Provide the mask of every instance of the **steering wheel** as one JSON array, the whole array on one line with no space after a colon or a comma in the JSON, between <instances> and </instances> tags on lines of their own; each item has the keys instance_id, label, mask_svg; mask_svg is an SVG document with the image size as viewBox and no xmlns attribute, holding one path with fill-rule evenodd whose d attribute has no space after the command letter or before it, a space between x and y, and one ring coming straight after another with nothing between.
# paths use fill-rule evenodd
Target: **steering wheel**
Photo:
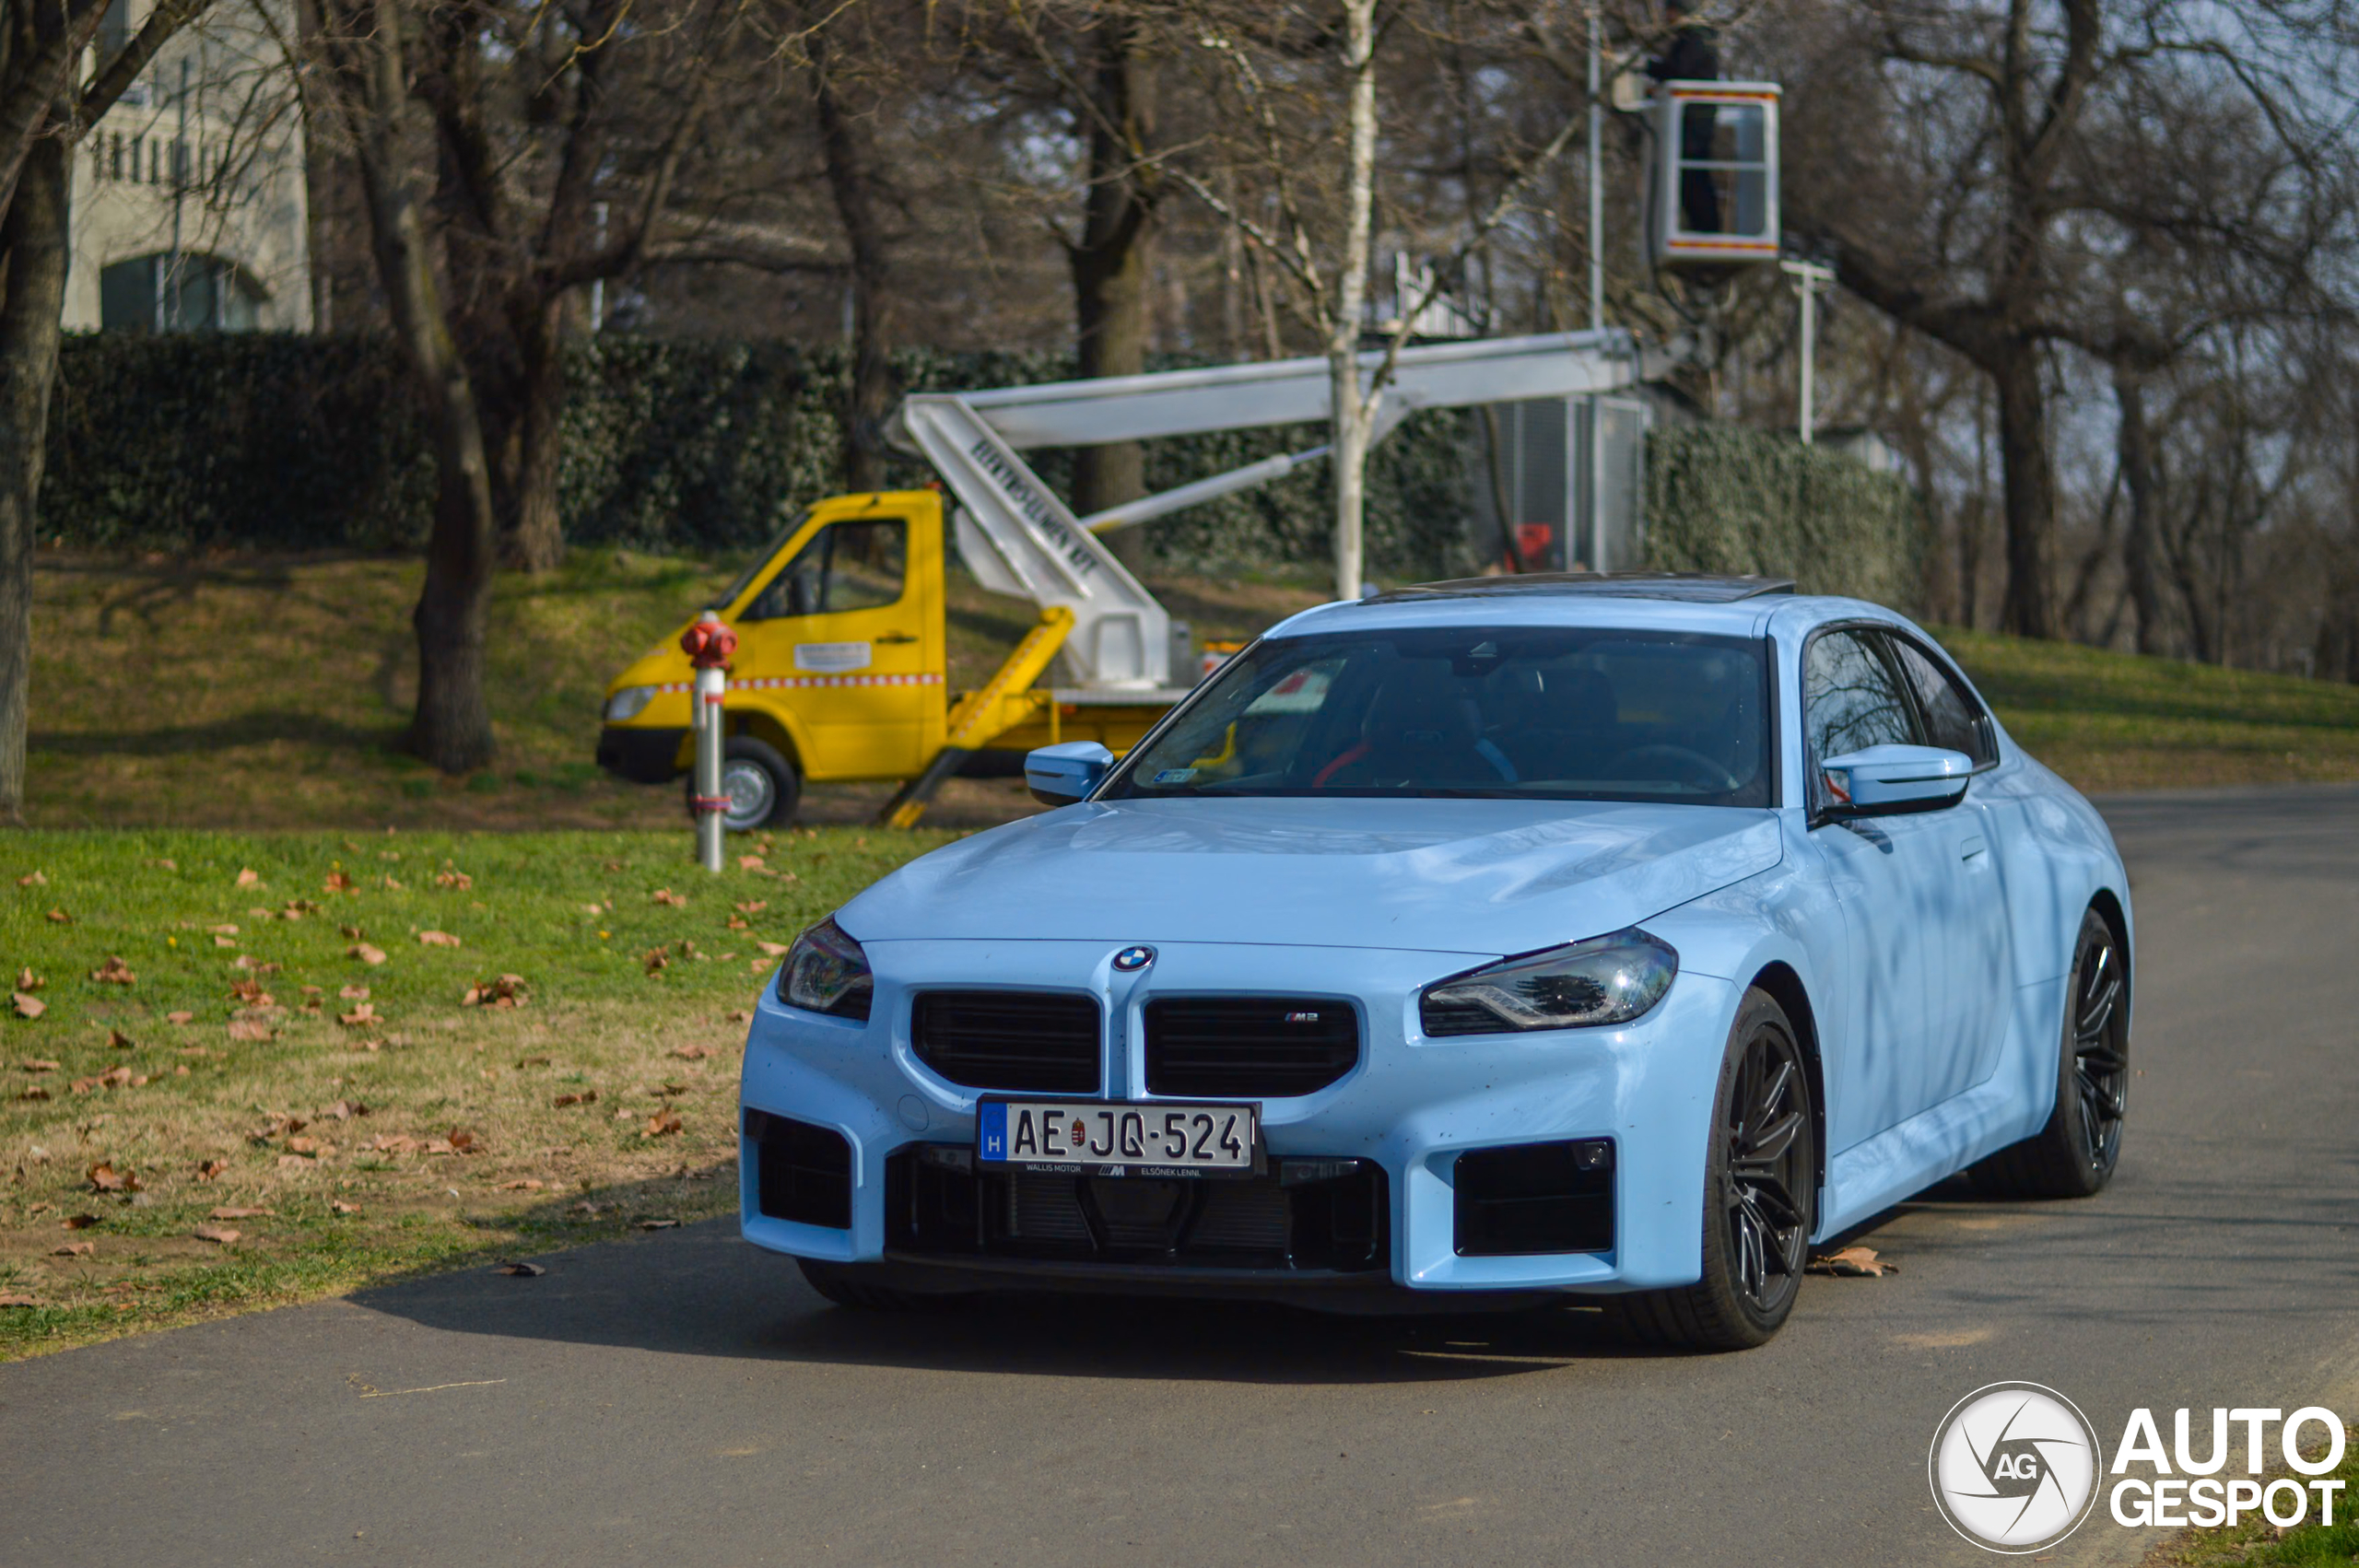
<instances>
[{"instance_id":1,"label":"steering wheel","mask_svg":"<svg viewBox=\"0 0 2359 1568\"><path fill-rule=\"evenodd\" d=\"M1702 781L1723 792L1736 791L1743 783L1727 767L1711 757L1685 746L1659 743L1635 747L1617 755L1608 766L1606 771L1611 776L1621 777L1624 765L1637 759L1652 755L1666 756L1681 762L1692 764L1704 775Z\"/></svg>"}]
</instances>

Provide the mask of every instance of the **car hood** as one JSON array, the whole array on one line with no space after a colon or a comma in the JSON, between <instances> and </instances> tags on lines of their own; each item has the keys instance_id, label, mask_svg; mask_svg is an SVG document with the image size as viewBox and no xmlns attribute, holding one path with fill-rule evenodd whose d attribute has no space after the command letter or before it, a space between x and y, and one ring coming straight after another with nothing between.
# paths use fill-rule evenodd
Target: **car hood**
<instances>
[{"instance_id":1,"label":"car hood","mask_svg":"<svg viewBox=\"0 0 2359 1568\"><path fill-rule=\"evenodd\" d=\"M858 940L1082 940L1374 947L1501 955L1619 930L1778 864L1781 839L1772 811L1610 802L1420 800L1191 800L1080 803L984 833L928 855L885 878L842 909L842 925Z\"/></svg>"}]
</instances>

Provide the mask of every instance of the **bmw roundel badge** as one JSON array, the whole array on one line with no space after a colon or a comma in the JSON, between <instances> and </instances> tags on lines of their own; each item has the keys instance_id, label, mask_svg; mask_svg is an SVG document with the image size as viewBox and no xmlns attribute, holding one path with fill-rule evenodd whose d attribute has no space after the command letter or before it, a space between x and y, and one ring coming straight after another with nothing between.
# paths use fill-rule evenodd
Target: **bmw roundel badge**
<instances>
[{"instance_id":1,"label":"bmw roundel badge","mask_svg":"<svg viewBox=\"0 0 2359 1568\"><path fill-rule=\"evenodd\" d=\"M1155 961L1156 952L1151 946L1134 945L1121 950L1111 959L1114 970L1124 973L1133 973L1145 969Z\"/></svg>"}]
</instances>

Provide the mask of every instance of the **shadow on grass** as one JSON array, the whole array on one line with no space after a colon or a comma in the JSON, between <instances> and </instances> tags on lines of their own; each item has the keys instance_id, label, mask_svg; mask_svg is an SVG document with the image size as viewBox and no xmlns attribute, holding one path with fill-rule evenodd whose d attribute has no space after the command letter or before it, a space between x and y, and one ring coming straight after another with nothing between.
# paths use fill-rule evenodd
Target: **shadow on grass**
<instances>
[{"instance_id":1,"label":"shadow on grass","mask_svg":"<svg viewBox=\"0 0 2359 1568\"><path fill-rule=\"evenodd\" d=\"M263 708L203 723L87 732L34 730L28 736L29 752L59 757L124 755L154 757L217 751L231 747L287 742L372 753L387 760L410 760L399 749L405 727L397 722L365 726L327 719L313 711Z\"/></svg>"},{"instance_id":2,"label":"shadow on grass","mask_svg":"<svg viewBox=\"0 0 2359 1568\"><path fill-rule=\"evenodd\" d=\"M547 1272L536 1278L511 1278L485 1266L414 1275L359 1292L350 1299L370 1310L451 1331L691 1355L940 1371L1294 1385L1447 1382L1493 1378L1544 1370L1567 1361L1651 1354L1617 1341L1594 1312L1563 1308L1406 1316L1334 1316L1273 1305L1115 1296L1007 1294L913 1313L873 1313L833 1307L809 1289L792 1262L744 1243L733 1216L608 1243L531 1255ZM588 1195L594 1202L646 1203L627 1188ZM559 1216L578 1199L570 1195L546 1211Z\"/></svg>"}]
</instances>

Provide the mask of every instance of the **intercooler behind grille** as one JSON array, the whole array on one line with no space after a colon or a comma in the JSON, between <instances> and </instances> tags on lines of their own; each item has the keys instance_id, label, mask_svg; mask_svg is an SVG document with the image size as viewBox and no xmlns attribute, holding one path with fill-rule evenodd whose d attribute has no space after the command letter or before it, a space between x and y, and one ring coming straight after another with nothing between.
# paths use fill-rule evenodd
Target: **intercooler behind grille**
<instances>
[{"instance_id":1,"label":"intercooler behind grille","mask_svg":"<svg viewBox=\"0 0 2359 1568\"><path fill-rule=\"evenodd\" d=\"M911 1043L916 1057L946 1080L968 1087L994 1090L1089 1094L1098 1089L1101 1055L1099 1006L1093 998L1068 993L1005 991L932 991L918 995L912 1007Z\"/></svg>"},{"instance_id":2,"label":"intercooler behind grille","mask_svg":"<svg viewBox=\"0 0 2359 1568\"><path fill-rule=\"evenodd\" d=\"M1330 999L1169 997L1152 1000L1144 1011L1147 1089L1156 1095L1276 1098L1307 1094L1340 1080L1358 1062L1359 1020L1352 1003Z\"/></svg>"}]
</instances>

